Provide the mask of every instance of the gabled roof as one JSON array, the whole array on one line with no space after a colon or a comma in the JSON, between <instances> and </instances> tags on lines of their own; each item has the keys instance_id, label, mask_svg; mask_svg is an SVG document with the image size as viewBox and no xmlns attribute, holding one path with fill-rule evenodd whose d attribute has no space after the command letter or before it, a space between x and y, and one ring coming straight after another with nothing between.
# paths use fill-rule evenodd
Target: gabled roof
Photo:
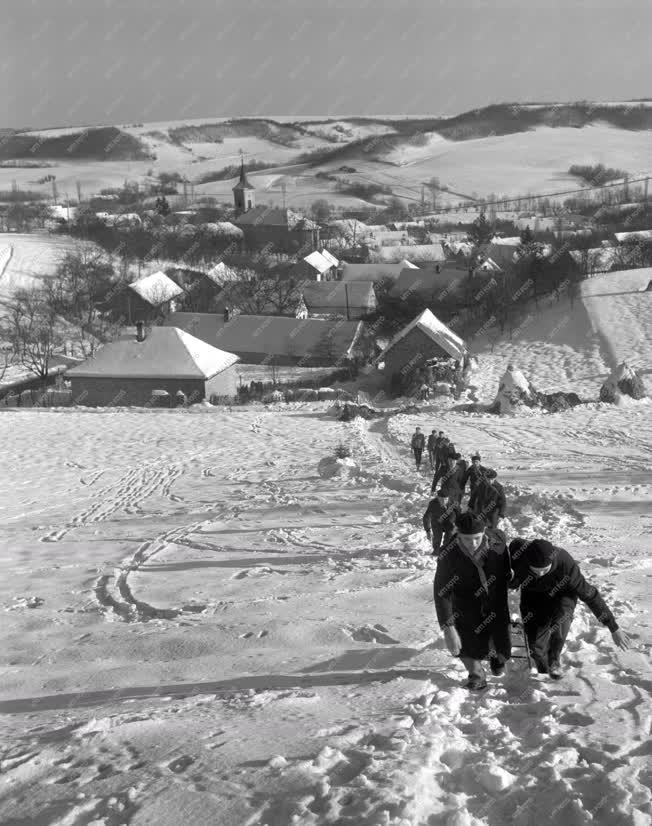
<instances>
[{"instance_id":1,"label":"gabled roof","mask_svg":"<svg viewBox=\"0 0 652 826\"><path fill-rule=\"evenodd\" d=\"M376 359L376 362L381 362L389 351L401 340L413 330L418 329L436 343L453 358L459 359L468 351L463 340L454 333L435 316L430 310L426 309L396 335Z\"/></svg>"},{"instance_id":2,"label":"gabled roof","mask_svg":"<svg viewBox=\"0 0 652 826\"><path fill-rule=\"evenodd\" d=\"M299 319L289 317L240 314L225 322L221 314L172 313L164 323L188 330L200 339L229 352L236 353L245 359L246 355L287 356L322 358L334 359L349 356L363 328L362 322L341 320Z\"/></svg>"},{"instance_id":3,"label":"gabled roof","mask_svg":"<svg viewBox=\"0 0 652 826\"><path fill-rule=\"evenodd\" d=\"M204 229L212 234L223 237L243 238L243 232L241 229L231 222L225 221L220 222L209 222L199 225Z\"/></svg>"},{"instance_id":4,"label":"gabled roof","mask_svg":"<svg viewBox=\"0 0 652 826\"><path fill-rule=\"evenodd\" d=\"M288 209L259 205L243 213L233 220L237 226L276 226L285 227L291 230L298 228L309 230L318 228L317 224Z\"/></svg>"},{"instance_id":5,"label":"gabled roof","mask_svg":"<svg viewBox=\"0 0 652 826\"><path fill-rule=\"evenodd\" d=\"M397 279L405 268L417 270L417 266L406 260L397 263L368 263L356 264L345 262L342 263L342 281L348 282L363 281L379 281L386 277Z\"/></svg>"},{"instance_id":6,"label":"gabled roof","mask_svg":"<svg viewBox=\"0 0 652 826\"><path fill-rule=\"evenodd\" d=\"M105 345L91 358L67 371L67 376L82 378L154 378L207 379L228 368L239 360L238 356L210 345L187 332L172 326L152 327L143 342L137 341L135 332L125 333L118 339Z\"/></svg>"},{"instance_id":7,"label":"gabled roof","mask_svg":"<svg viewBox=\"0 0 652 826\"><path fill-rule=\"evenodd\" d=\"M314 251L302 259L319 273L322 274L328 271L333 265L318 251Z\"/></svg>"},{"instance_id":8,"label":"gabled roof","mask_svg":"<svg viewBox=\"0 0 652 826\"><path fill-rule=\"evenodd\" d=\"M321 250L321 255L328 261L329 261L332 266L337 267L339 266L339 260L332 255L328 249Z\"/></svg>"},{"instance_id":9,"label":"gabled roof","mask_svg":"<svg viewBox=\"0 0 652 826\"><path fill-rule=\"evenodd\" d=\"M256 188L248 181L244 168L244 164L241 160L241 166L239 180L237 184L232 188L233 191L240 190L252 190Z\"/></svg>"},{"instance_id":10,"label":"gabled roof","mask_svg":"<svg viewBox=\"0 0 652 826\"><path fill-rule=\"evenodd\" d=\"M348 305L349 311L360 312L372 312L376 307L376 298L372 281L344 283L340 281L332 282L314 282L303 287L303 298L308 312L317 314L339 313L345 316Z\"/></svg>"},{"instance_id":11,"label":"gabled roof","mask_svg":"<svg viewBox=\"0 0 652 826\"><path fill-rule=\"evenodd\" d=\"M134 291L143 299L153 306L158 306L183 294L183 289L176 284L162 271L158 271L129 284L128 288Z\"/></svg>"},{"instance_id":12,"label":"gabled roof","mask_svg":"<svg viewBox=\"0 0 652 826\"><path fill-rule=\"evenodd\" d=\"M221 261L209 270L207 274L210 279L219 285L229 282L238 280L242 277L238 272Z\"/></svg>"}]
</instances>

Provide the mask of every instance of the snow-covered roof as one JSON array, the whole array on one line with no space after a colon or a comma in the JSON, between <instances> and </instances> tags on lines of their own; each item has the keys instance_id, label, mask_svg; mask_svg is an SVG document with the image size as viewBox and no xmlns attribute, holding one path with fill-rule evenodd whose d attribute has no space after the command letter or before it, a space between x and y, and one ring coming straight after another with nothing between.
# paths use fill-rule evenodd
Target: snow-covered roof
<instances>
[{"instance_id":1,"label":"snow-covered roof","mask_svg":"<svg viewBox=\"0 0 652 826\"><path fill-rule=\"evenodd\" d=\"M208 222L200 226L213 234L220 236L243 238L244 235L243 230L233 224L233 223L226 221L220 222Z\"/></svg>"},{"instance_id":2,"label":"snow-covered roof","mask_svg":"<svg viewBox=\"0 0 652 826\"><path fill-rule=\"evenodd\" d=\"M342 263L342 281L348 282L363 281L377 281L387 277L397 279L404 269L419 269L413 264L405 259L397 263L367 263L357 264L345 262Z\"/></svg>"},{"instance_id":3,"label":"snow-covered roof","mask_svg":"<svg viewBox=\"0 0 652 826\"><path fill-rule=\"evenodd\" d=\"M238 272L221 261L211 268L207 274L209 278L217 284L221 285L227 282L240 280L242 276Z\"/></svg>"},{"instance_id":4,"label":"snow-covered roof","mask_svg":"<svg viewBox=\"0 0 652 826\"><path fill-rule=\"evenodd\" d=\"M330 262L331 265L335 267L339 266L339 261L336 257L331 254L328 249L321 250L321 254L326 260Z\"/></svg>"},{"instance_id":5,"label":"snow-covered roof","mask_svg":"<svg viewBox=\"0 0 652 826\"><path fill-rule=\"evenodd\" d=\"M615 233L615 236L619 244L629 240L652 240L652 229L650 230L644 230L624 232Z\"/></svg>"},{"instance_id":6,"label":"snow-covered roof","mask_svg":"<svg viewBox=\"0 0 652 826\"><path fill-rule=\"evenodd\" d=\"M426 309L400 331L389 343L375 361L379 362L383 361L386 354L402 339L414 329L418 328L442 348L452 357L458 359L462 357L467 351L464 341L439 320L430 310Z\"/></svg>"},{"instance_id":7,"label":"snow-covered roof","mask_svg":"<svg viewBox=\"0 0 652 826\"><path fill-rule=\"evenodd\" d=\"M158 271L127 285L143 299L154 306L157 306L165 302L177 297L183 293L183 289L176 284L163 271Z\"/></svg>"},{"instance_id":8,"label":"snow-covered roof","mask_svg":"<svg viewBox=\"0 0 652 826\"><path fill-rule=\"evenodd\" d=\"M152 327L142 342L137 341L135 332L124 333L118 340L106 344L91 358L67 371L68 376L80 378L153 378L207 379L235 364L240 357L217 348L176 327Z\"/></svg>"},{"instance_id":9,"label":"snow-covered roof","mask_svg":"<svg viewBox=\"0 0 652 826\"><path fill-rule=\"evenodd\" d=\"M516 247L520 246L522 242L520 236L506 237L501 237L495 236L491 239L490 243L499 246L511 246Z\"/></svg>"},{"instance_id":10,"label":"snow-covered roof","mask_svg":"<svg viewBox=\"0 0 652 826\"><path fill-rule=\"evenodd\" d=\"M401 245L382 247L375 251L375 257L381 261L392 262L398 262L405 258L409 258L413 262L419 263L426 261L445 261L445 255L441 243L425 245Z\"/></svg>"},{"instance_id":11,"label":"snow-covered roof","mask_svg":"<svg viewBox=\"0 0 652 826\"><path fill-rule=\"evenodd\" d=\"M302 259L311 266L318 272L322 274L330 269L333 265L318 251L315 251L306 256Z\"/></svg>"}]
</instances>

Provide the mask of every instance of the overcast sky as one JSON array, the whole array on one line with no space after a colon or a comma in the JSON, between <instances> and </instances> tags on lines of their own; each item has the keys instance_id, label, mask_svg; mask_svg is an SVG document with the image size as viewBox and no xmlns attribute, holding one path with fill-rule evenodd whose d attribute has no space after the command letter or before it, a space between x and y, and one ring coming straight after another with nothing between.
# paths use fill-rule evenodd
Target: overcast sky
<instances>
[{"instance_id":1,"label":"overcast sky","mask_svg":"<svg viewBox=\"0 0 652 826\"><path fill-rule=\"evenodd\" d=\"M652 96L652 0L348 0L2 0L0 7L0 127L15 127L127 123L214 116L455 114L500 101L620 100Z\"/></svg>"}]
</instances>

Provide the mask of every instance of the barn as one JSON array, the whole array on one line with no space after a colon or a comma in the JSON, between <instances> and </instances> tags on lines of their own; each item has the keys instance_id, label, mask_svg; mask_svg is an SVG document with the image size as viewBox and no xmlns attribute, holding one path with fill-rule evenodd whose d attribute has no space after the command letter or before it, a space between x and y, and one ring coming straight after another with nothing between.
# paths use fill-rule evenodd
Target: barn
<instances>
[{"instance_id":1,"label":"barn","mask_svg":"<svg viewBox=\"0 0 652 826\"><path fill-rule=\"evenodd\" d=\"M170 400L183 393L188 401L195 402L214 396L225 397L236 397L238 381L234 365L240 360L237 355L219 349L175 327L154 327L147 332L140 323L135 332L124 333L120 338L103 346L93 357L67 372L66 377L70 380L73 399L76 404L88 406L151 406L154 398L167 394Z\"/></svg>"},{"instance_id":2,"label":"barn","mask_svg":"<svg viewBox=\"0 0 652 826\"><path fill-rule=\"evenodd\" d=\"M464 341L439 320L430 310L426 309L400 331L388 344L376 359L376 363L390 379L396 373L407 374L422 366L427 361L434 358L462 360L468 352Z\"/></svg>"}]
</instances>

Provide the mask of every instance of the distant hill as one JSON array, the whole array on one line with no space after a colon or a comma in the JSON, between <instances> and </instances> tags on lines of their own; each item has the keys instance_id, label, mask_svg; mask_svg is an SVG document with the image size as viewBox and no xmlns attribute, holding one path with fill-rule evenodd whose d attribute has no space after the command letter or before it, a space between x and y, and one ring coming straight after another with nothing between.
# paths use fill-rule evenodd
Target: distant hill
<instances>
[{"instance_id":1,"label":"distant hill","mask_svg":"<svg viewBox=\"0 0 652 826\"><path fill-rule=\"evenodd\" d=\"M37 159L66 160L147 160L152 156L138 138L116 127L111 126L85 129L74 132L49 136L44 132L38 135L7 131L0 142L0 160L32 158Z\"/></svg>"}]
</instances>

